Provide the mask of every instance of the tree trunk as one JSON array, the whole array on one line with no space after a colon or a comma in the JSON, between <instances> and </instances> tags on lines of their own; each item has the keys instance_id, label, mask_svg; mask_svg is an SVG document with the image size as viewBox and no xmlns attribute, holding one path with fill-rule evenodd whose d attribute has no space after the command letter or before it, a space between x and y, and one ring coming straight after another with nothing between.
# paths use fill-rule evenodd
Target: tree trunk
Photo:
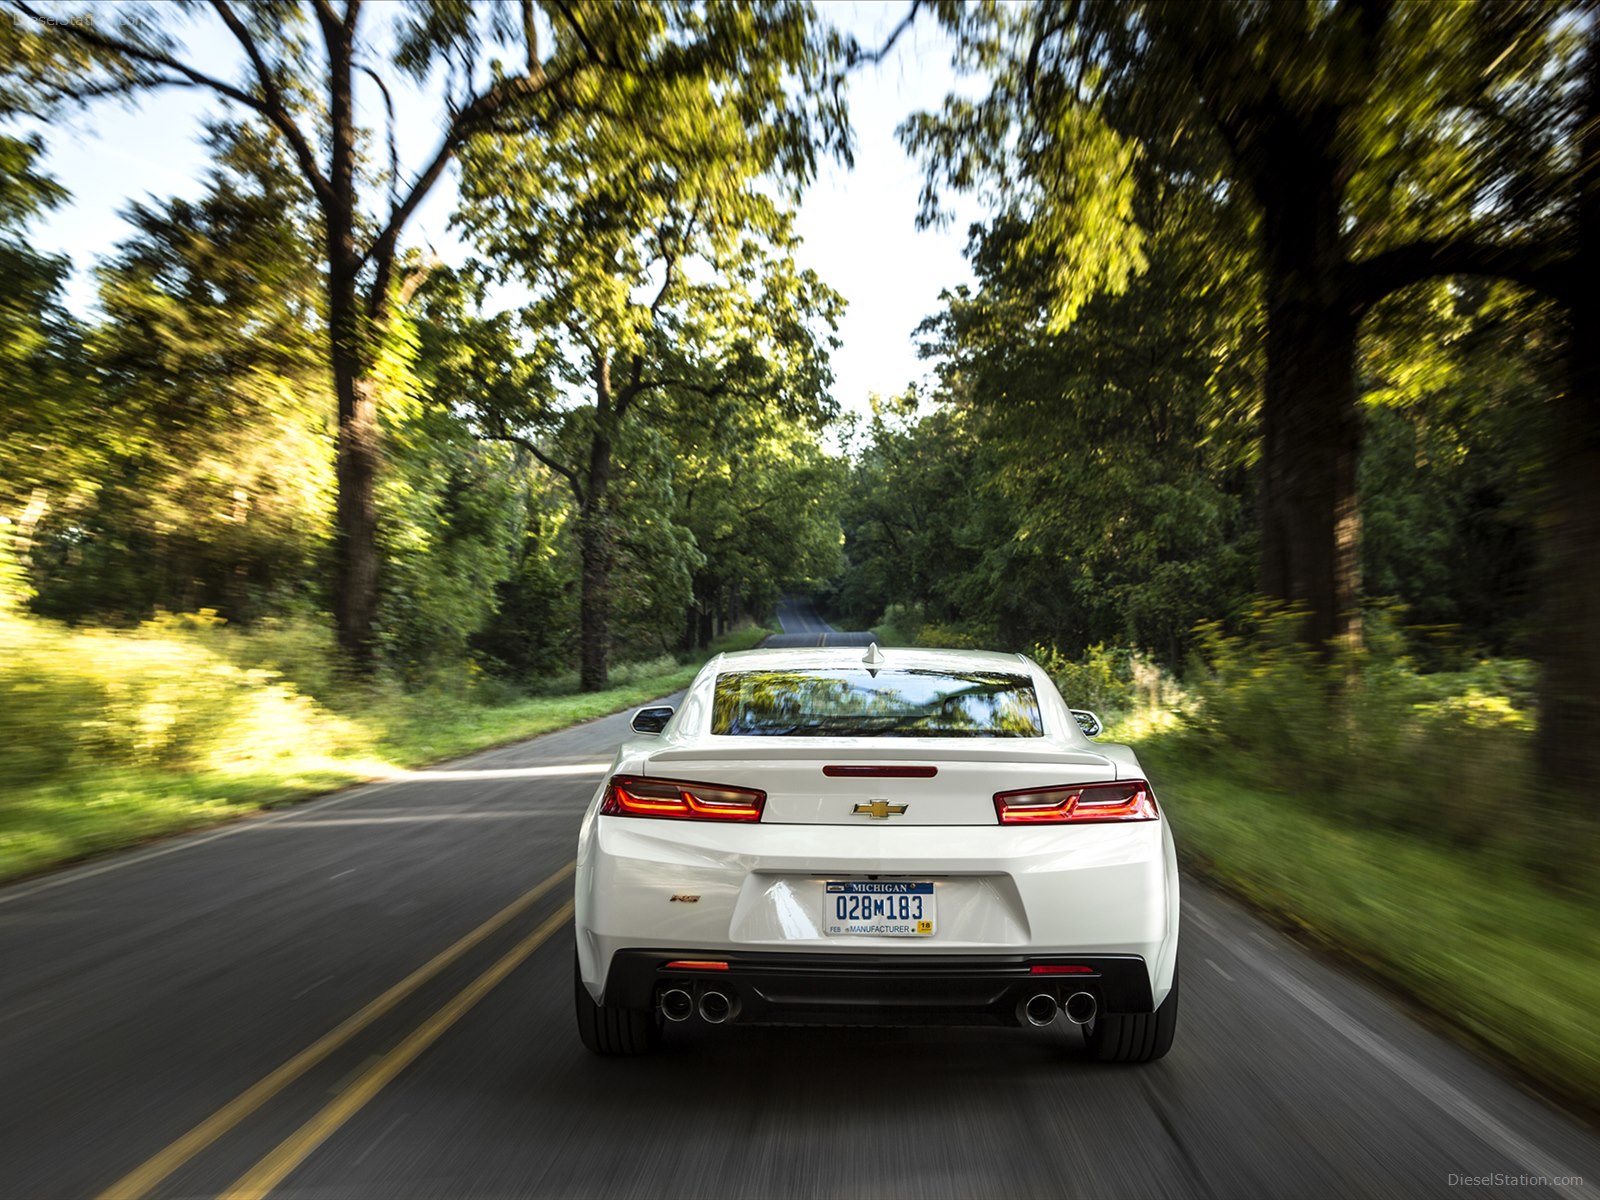
<instances>
[{"instance_id":1,"label":"tree trunk","mask_svg":"<svg viewBox=\"0 0 1600 1200\"><path fill-rule=\"evenodd\" d=\"M377 610L378 584L377 514L375 494L380 452L375 385L366 370L353 285L342 289L336 279L330 287L330 315L332 327L332 362L338 410L336 473L336 557L334 605L340 647L357 670L369 670L373 659L373 639Z\"/></svg>"},{"instance_id":2,"label":"tree trunk","mask_svg":"<svg viewBox=\"0 0 1600 1200\"><path fill-rule=\"evenodd\" d=\"M376 386L370 375L371 351L358 293L356 237L355 135L352 88L353 27L325 21L323 26L329 61L329 126L331 131L329 193L323 204L328 265L330 355L338 413L336 460L336 556L333 600L339 644L351 666L362 673L372 668L378 596L378 566L376 490L380 454Z\"/></svg>"},{"instance_id":3,"label":"tree trunk","mask_svg":"<svg viewBox=\"0 0 1600 1200\"><path fill-rule=\"evenodd\" d=\"M609 355L598 355L594 376L596 388L595 430L591 438L583 505L578 519L581 569L580 608L580 686L583 691L602 691L609 682L609 585L614 556L608 492L612 461L615 418L612 404Z\"/></svg>"},{"instance_id":4,"label":"tree trunk","mask_svg":"<svg viewBox=\"0 0 1600 1200\"><path fill-rule=\"evenodd\" d=\"M1571 323L1566 393L1558 398L1553 443L1548 454L1548 504L1542 529L1543 542L1539 656L1542 664L1536 744L1540 777L1552 795L1568 797L1580 811L1593 817L1600 788L1600 594L1600 300L1592 284L1600 275L1600 31L1591 30L1579 163L1576 256L1569 278L1577 281L1567 298Z\"/></svg>"},{"instance_id":5,"label":"tree trunk","mask_svg":"<svg viewBox=\"0 0 1600 1200\"><path fill-rule=\"evenodd\" d=\"M698 621L697 602L698 592L692 592L690 603L685 607L685 622L682 648L685 653L692 653L698 649L697 643Z\"/></svg>"},{"instance_id":6,"label":"tree trunk","mask_svg":"<svg viewBox=\"0 0 1600 1200\"><path fill-rule=\"evenodd\" d=\"M1539 772L1556 793L1581 798L1592 813L1600 790L1600 596L1600 399L1600 306L1592 296L1573 303L1568 389L1558 400L1554 443L1549 454L1549 502L1544 515L1541 602L1538 615L1541 670L1537 743Z\"/></svg>"},{"instance_id":7,"label":"tree trunk","mask_svg":"<svg viewBox=\"0 0 1600 1200\"><path fill-rule=\"evenodd\" d=\"M1332 148L1333 124L1329 120L1325 143L1299 122L1284 122L1265 155L1271 176L1256 180L1263 206L1266 319L1266 361L1262 413L1262 591L1268 596L1306 607L1305 640L1321 646L1359 636L1359 520L1356 489L1360 439L1356 386L1357 322L1343 289L1344 256L1339 229L1340 186Z\"/></svg>"},{"instance_id":8,"label":"tree trunk","mask_svg":"<svg viewBox=\"0 0 1600 1200\"><path fill-rule=\"evenodd\" d=\"M608 517L601 499L595 497L579 516L579 533L581 568L580 619L580 685L583 691L605 690L609 679L609 581L613 558L613 549Z\"/></svg>"},{"instance_id":9,"label":"tree trunk","mask_svg":"<svg viewBox=\"0 0 1600 1200\"><path fill-rule=\"evenodd\" d=\"M1306 607L1305 640L1320 645L1359 636L1359 527L1356 491L1360 438L1354 380L1355 322L1319 307L1283 300L1268 320L1267 367L1263 399L1262 500L1262 591L1268 596Z\"/></svg>"}]
</instances>

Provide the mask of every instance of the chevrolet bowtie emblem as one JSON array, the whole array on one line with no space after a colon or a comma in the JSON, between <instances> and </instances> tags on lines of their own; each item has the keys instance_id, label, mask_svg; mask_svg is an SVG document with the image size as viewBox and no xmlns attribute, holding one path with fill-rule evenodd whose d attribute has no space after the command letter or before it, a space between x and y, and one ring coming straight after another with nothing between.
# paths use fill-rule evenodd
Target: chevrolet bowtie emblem
<instances>
[{"instance_id":1,"label":"chevrolet bowtie emblem","mask_svg":"<svg viewBox=\"0 0 1600 1200\"><path fill-rule=\"evenodd\" d=\"M853 809L854 814L867 815L875 819L885 819L892 815L899 815L905 813L908 805L902 804L889 804L886 800L878 799L868 804L856 804Z\"/></svg>"}]
</instances>

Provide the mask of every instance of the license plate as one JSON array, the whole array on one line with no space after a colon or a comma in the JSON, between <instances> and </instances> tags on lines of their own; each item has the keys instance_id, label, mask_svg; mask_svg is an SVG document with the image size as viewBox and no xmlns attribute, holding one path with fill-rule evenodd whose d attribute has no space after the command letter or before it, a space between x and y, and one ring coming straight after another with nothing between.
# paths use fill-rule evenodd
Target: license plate
<instances>
[{"instance_id":1,"label":"license plate","mask_svg":"<svg viewBox=\"0 0 1600 1200\"><path fill-rule=\"evenodd\" d=\"M928 882L858 881L829 881L825 884L823 922L826 935L930 936L935 933L936 923L934 883Z\"/></svg>"}]
</instances>

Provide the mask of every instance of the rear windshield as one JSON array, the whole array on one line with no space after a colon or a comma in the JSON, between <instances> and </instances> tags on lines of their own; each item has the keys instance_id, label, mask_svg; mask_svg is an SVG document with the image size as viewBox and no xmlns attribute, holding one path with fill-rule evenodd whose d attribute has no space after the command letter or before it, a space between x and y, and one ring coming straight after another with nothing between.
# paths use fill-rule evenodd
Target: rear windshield
<instances>
[{"instance_id":1,"label":"rear windshield","mask_svg":"<svg viewBox=\"0 0 1600 1200\"><path fill-rule=\"evenodd\" d=\"M1033 684L1027 676L1001 673L879 669L875 673L863 668L834 671L754 671L719 673L715 686L711 733L728 735L926 737L1043 737L1039 704Z\"/></svg>"}]
</instances>

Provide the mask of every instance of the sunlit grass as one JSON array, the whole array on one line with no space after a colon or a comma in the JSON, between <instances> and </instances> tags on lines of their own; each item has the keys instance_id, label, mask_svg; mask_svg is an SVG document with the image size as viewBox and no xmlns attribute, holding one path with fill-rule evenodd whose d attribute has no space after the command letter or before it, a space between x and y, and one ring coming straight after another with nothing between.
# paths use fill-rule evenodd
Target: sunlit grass
<instances>
[{"instance_id":1,"label":"sunlit grass","mask_svg":"<svg viewBox=\"0 0 1600 1200\"><path fill-rule=\"evenodd\" d=\"M0 880L77 858L196 827L354 783L582 722L660 697L688 685L699 665L668 659L618 668L614 688L580 695L570 679L567 694L522 695L475 678L452 678L410 693L392 685L334 686L306 632L257 636L232 630L203 615L163 618L132 631L80 630L8 613L0 618ZM769 632L752 627L721 638L713 650L748 648Z\"/></svg>"}]
</instances>

